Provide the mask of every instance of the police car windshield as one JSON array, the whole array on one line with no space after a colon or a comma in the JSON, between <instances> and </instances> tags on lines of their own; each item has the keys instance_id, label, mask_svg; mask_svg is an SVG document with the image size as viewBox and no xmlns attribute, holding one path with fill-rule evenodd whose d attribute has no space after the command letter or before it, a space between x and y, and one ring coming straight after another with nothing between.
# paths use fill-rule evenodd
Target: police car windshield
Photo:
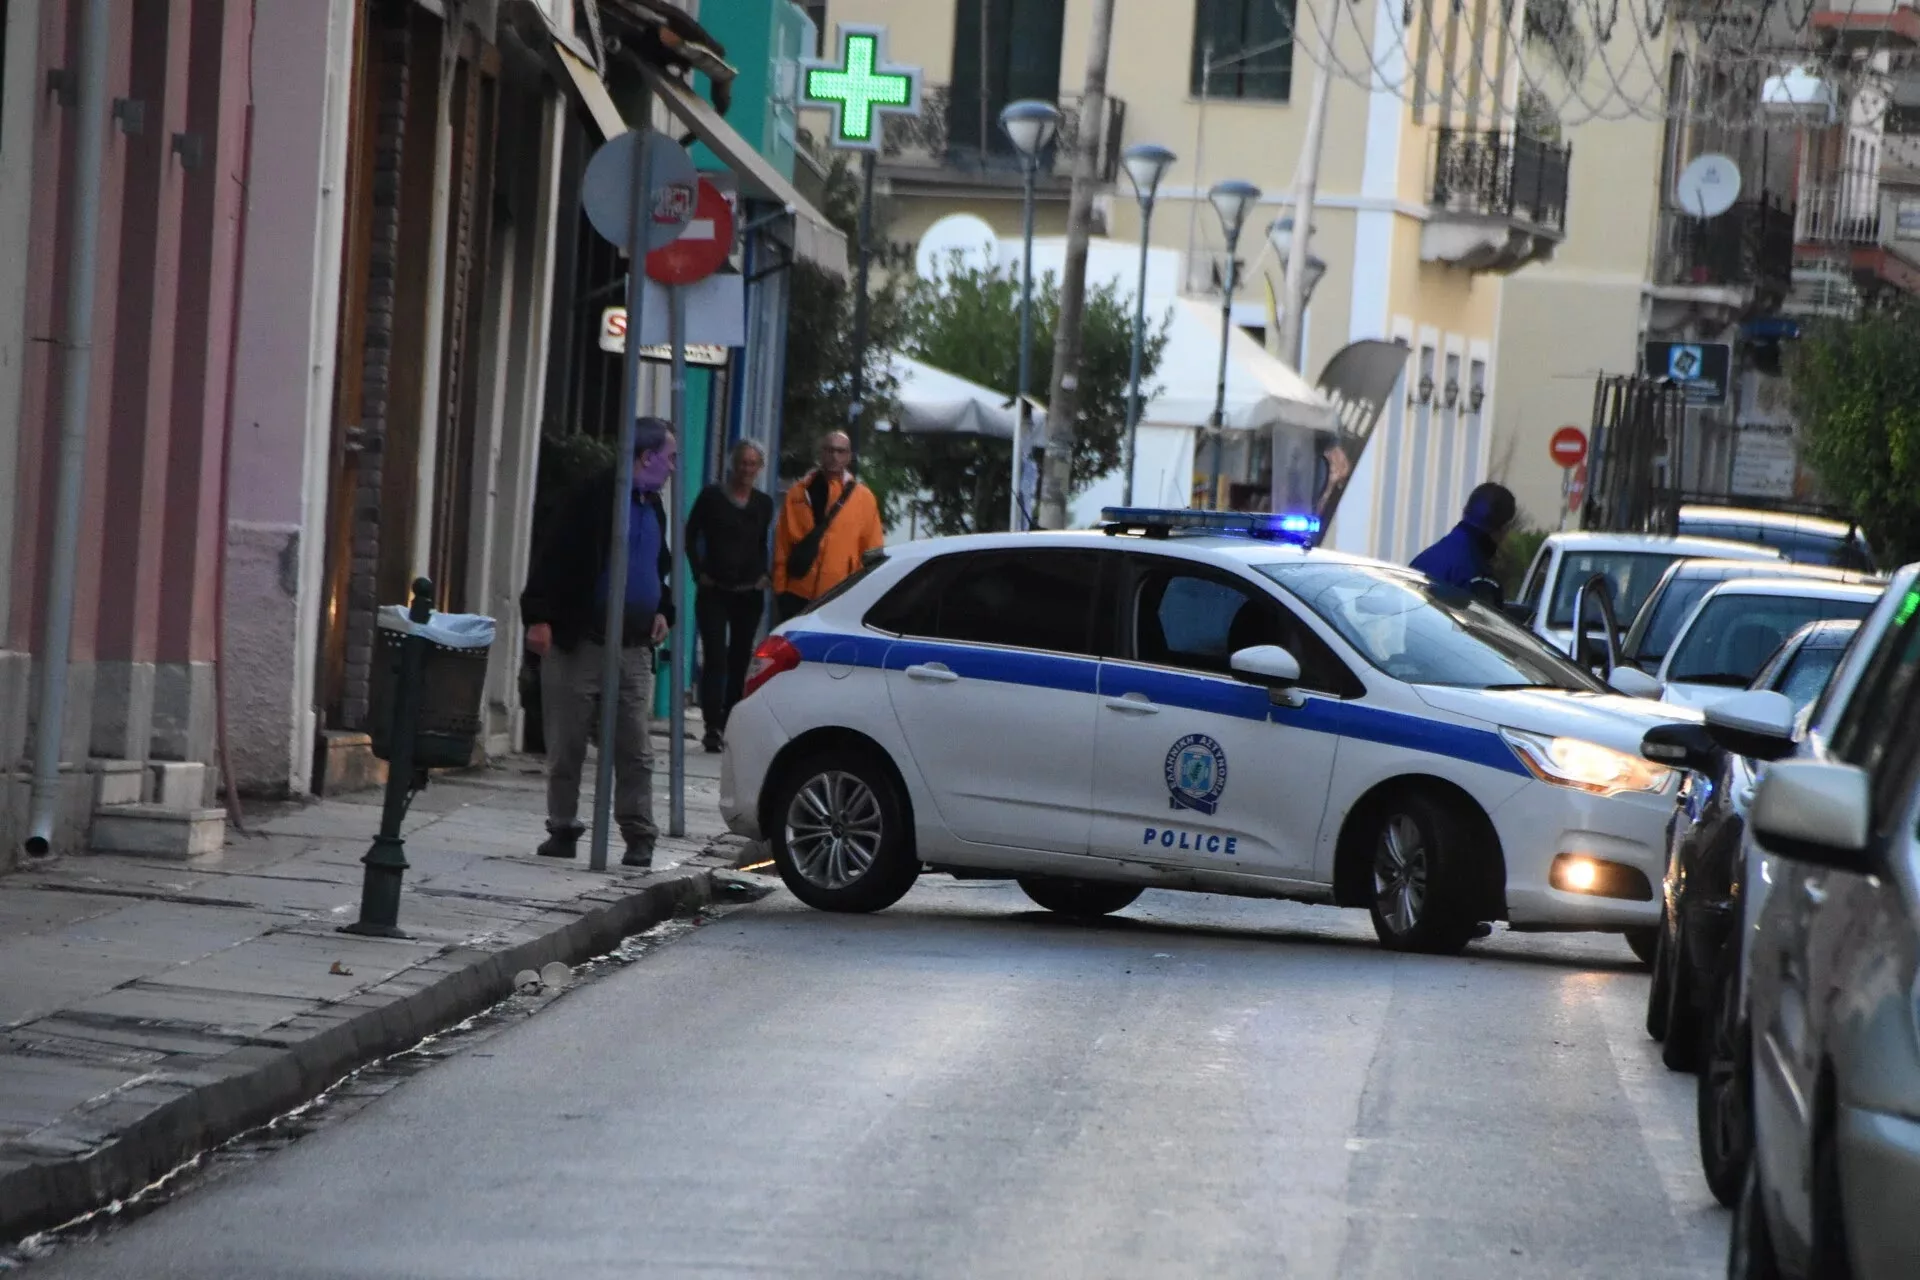
<instances>
[{"instance_id":1,"label":"police car windshield","mask_svg":"<svg viewBox=\"0 0 1920 1280\"><path fill-rule=\"evenodd\" d=\"M1335 564L1274 563L1255 567L1301 600L1367 660L1384 673L1406 683L1475 689L1540 688L1603 693L1602 684L1498 613L1457 590L1433 584L1421 576L1381 567Z\"/></svg>"}]
</instances>

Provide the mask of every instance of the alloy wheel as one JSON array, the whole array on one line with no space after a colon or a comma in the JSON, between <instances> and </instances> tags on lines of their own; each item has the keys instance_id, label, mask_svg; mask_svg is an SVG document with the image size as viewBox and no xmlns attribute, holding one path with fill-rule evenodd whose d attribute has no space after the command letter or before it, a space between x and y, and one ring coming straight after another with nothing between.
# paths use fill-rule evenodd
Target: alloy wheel
<instances>
[{"instance_id":1,"label":"alloy wheel","mask_svg":"<svg viewBox=\"0 0 1920 1280\"><path fill-rule=\"evenodd\" d=\"M860 880L873 865L882 845L883 826L881 802L864 780L849 772L832 771L816 775L796 792L786 815L786 844L796 869L807 881L825 889L842 889Z\"/></svg>"},{"instance_id":2,"label":"alloy wheel","mask_svg":"<svg viewBox=\"0 0 1920 1280\"><path fill-rule=\"evenodd\" d=\"M1429 867L1429 854L1418 823L1409 814L1392 814L1381 827L1374 860L1374 888L1379 913L1396 933L1403 936L1412 932L1420 924L1425 905Z\"/></svg>"}]
</instances>

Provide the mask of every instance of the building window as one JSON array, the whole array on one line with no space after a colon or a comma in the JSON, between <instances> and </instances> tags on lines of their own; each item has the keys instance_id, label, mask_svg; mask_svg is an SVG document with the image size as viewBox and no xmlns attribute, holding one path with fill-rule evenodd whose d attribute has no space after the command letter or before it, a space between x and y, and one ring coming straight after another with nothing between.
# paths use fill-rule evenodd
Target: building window
<instances>
[{"instance_id":1,"label":"building window","mask_svg":"<svg viewBox=\"0 0 1920 1280\"><path fill-rule=\"evenodd\" d=\"M1295 0L1198 0L1190 79L1191 93L1196 97L1286 102L1290 98Z\"/></svg>"}]
</instances>

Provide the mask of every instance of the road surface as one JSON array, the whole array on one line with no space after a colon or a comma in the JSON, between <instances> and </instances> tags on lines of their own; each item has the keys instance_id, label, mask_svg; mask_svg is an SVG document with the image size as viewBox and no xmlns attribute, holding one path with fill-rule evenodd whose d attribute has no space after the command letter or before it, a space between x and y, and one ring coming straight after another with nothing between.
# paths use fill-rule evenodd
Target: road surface
<instances>
[{"instance_id":1,"label":"road surface","mask_svg":"<svg viewBox=\"0 0 1920 1280\"><path fill-rule=\"evenodd\" d=\"M26 1267L28 1280L147 1280L701 1276L888 1277L1630 1277L1709 1276L1723 1266L1726 1216L1714 1208L1694 1165L1691 1079L1665 1073L1640 1028L1647 980L1618 938L1496 935L1459 961L1384 954L1357 912L1154 893L1109 922L1082 926L1040 913L1014 887L928 878L899 907L872 918L815 914L781 893L702 928L419 1076L333 1126L124 1228Z\"/></svg>"}]
</instances>

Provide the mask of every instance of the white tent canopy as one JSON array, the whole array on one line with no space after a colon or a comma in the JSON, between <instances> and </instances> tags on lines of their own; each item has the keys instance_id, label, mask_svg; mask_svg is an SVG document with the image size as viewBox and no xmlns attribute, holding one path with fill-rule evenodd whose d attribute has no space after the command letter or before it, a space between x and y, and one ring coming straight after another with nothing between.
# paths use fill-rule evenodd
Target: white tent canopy
<instances>
[{"instance_id":1,"label":"white tent canopy","mask_svg":"<svg viewBox=\"0 0 1920 1280\"><path fill-rule=\"evenodd\" d=\"M912 434L970 434L1010 440L1014 434L1017 414L1011 397L897 352L890 356L890 369L898 385L899 416L892 429ZM1031 415L1034 421L1045 421L1037 408Z\"/></svg>"}]
</instances>

